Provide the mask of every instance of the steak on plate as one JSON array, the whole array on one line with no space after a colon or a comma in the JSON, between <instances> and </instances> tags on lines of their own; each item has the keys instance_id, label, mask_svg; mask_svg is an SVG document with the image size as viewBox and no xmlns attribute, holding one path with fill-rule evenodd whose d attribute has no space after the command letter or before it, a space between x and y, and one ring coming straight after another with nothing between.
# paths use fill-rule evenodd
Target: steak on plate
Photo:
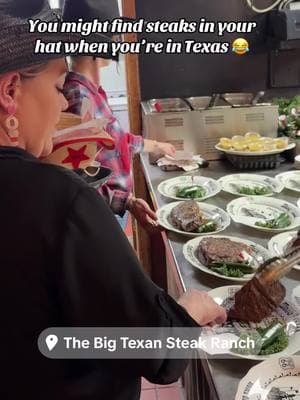
<instances>
[{"instance_id":1,"label":"steak on plate","mask_svg":"<svg viewBox=\"0 0 300 400\"><path fill-rule=\"evenodd\" d=\"M266 285L262 285L258 279L254 277L235 294L235 303L228 313L228 318L239 321L260 323L265 318L270 316L275 311L285 298L286 292L285 287L278 281L276 281Z\"/></svg>"},{"instance_id":2,"label":"steak on plate","mask_svg":"<svg viewBox=\"0 0 300 400\"><path fill-rule=\"evenodd\" d=\"M297 247L300 246L300 231L298 231L297 236L292 239L287 245L285 251L285 253L287 253L292 250L292 249Z\"/></svg>"},{"instance_id":3,"label":"steak on plate","mask_svg":"<svg viewBox=\"0 0 300 400\"><path fill-rule=\"evenodd\" d=\"M254 252L251 247L243 243L233 241L227 238L204 238L200 243L197 250L197 254L198 258L203 265L208 265L213 262L229 262L238 263L245 262L245 258L242 253L244 251L250 255Z\"/></svg>"},{"instance_id":4,"label":"steak on plate","mask_svg":"<svg viewBox=\"0 0 300 400\"><path fill-rule=\"evenodd\" d=\"M178 229L188 232L193 232L203 224L203 215L201 211L197 202L193 200L187 200L189 201L184 201L179 204L172 209L169 219L172 225Z\"/></svg>"}]
</instances>

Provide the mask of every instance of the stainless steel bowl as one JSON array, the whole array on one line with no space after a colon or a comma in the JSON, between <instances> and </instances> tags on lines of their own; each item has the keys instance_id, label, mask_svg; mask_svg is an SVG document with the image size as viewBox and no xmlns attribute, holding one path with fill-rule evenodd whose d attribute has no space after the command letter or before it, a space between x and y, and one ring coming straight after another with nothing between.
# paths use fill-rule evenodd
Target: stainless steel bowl
<instances>
[{"instance_id":1,"label":"stainless steel bowl","mask_svg":"<svg viewBox=\"0 0 300 400\"><path fill-rule=\"evenodd\" d=\"M193 109L194 110L198 111L207 109L210 105L212 100L212 96L200 96L196 97L192 97L186 98L186 101L190 104ZM232 107L221 98L217 98L219 99L216 99L216 103L214 107L223 108L227 108Z\"/></svg>"},{"instance_id":2,"label":"stainless steel bowl","mask_svg":"<svg viewBox=\"0 0 300 400\"><path fill-rule=\"evenodd\" d=\"M199 97L190 97L186 99L195 111L196 110L201 110L206 109L209 105L211 100L211 96L203 96Z\"/></svg>"},{"instance_id":3,"label":"stainless steel bowl","mask_svg":"<svg viewBox=\"0 0 300 400\"><path fill-rule=\"evenodd\" d=\"M254 94L252 93L223 93L222 96L226 102L236 107L239 106L251 106L254 98Z\"/></svg>"},{"instance_id":4,"label":"stainless steel bowl","mask_svg":"<svg viewBox=\"0 0 300 400\"><path fill-rule=\"evenodd\" d=\"M150 105L151 112L176 112L191 111L190 107L189 106L183 99L179 98L166 98L162 99L152 99L148 101L149 107Z\"/></svg>"}]
</instances>

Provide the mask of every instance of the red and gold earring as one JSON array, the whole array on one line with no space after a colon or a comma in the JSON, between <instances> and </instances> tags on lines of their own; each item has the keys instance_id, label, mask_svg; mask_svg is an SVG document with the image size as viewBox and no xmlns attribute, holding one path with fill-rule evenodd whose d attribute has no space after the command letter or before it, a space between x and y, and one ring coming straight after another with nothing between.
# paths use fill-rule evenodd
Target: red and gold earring
<instances>
[{"instance_id":1,"label":"red and gold earring","mask_svg":"<svg viewBox=\"0 0 300 400\"><path fill-rule=\"evenodd\" d=\"M19 134L18 127L19 129L19 123L18 119L14 115L16 110L14 106L10 106L7 111L9 115L5 122L6 130L7 128L7 133L11 141L12 145L17 146L18 146Z\"/></svg>"}]
</instances>

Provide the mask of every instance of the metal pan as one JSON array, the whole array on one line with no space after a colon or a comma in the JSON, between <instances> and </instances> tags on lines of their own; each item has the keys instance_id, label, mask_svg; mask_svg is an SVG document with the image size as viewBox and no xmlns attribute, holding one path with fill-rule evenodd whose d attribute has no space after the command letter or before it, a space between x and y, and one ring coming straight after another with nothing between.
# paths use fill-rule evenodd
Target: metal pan
<instances>
[{"instance_id":1,"label":"metal pan","mask_svg":"<svg viewBox=\"0 0 300 400\"><path fill-rule=\"evenodd\" d=\"M230 108L231 106L226 103L223 99L219 98L220 99L213 99L212 96L200 96L196 97L192 97L186 98L186 101L191 105L192 109L197 111L202 110L204 110L208 108L214 107L223 108ZM214 100L215 104L214 106L211 105L211 102Z\"/></svg>"},{"instance_id":2,"label":"metal pan","mask_svg":"<svg viewBox=\"0 0 300 400\"><path fill-rule=\"evenodd\" d=\"M220 96L225 100L225 101L234 107L239 107L252 106L252 102L254 99L254 94L252 93L225 93Z\"/></svg>"},{"instance_id":3,"label":"metal pan","mask_svg":"<svg viewBox=\"0 0 300 400\"><path fill-rule=\"evenodd\" d=\"M158 112L178 112L191 111L191 109L189 106L183 99L179 98L167 98L163 99L152 99L148 101L148 103L150 107L151 112L155 113Z\"/></svg>"}]
</instances>

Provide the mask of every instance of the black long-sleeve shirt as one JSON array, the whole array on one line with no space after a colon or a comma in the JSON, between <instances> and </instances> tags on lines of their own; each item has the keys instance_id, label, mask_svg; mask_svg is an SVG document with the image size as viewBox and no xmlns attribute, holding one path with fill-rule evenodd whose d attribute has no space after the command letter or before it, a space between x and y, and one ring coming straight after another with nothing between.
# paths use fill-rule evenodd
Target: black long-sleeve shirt
<instances>
[{"instance_id":1,"label":"black long-sleeve shirt","mask_svg":"<svg viewBox=\"0 0 300 400\"><path fill-rule=\"evenodd\" d=\"M152 283L143 273L135 254L111 212L97 192L88 186L73 173L62 168L45 164L21 149L0 147L0 220L1 224L0 253L1 264L0 313L1 323L0 338L2 371L0 385L0 398L7 400L25 399L36 400L138 400L140 391L140 377L144 376L153 382L168 383L177 379L183 373L186 361L164 360L125 360L121 361L95 360L54 360L45 358L38 350L37 338L44 329L57 326L86 327L177 326L196 326L196 324L182 308L163 291Z\"/></svg>"}]
</instances>

